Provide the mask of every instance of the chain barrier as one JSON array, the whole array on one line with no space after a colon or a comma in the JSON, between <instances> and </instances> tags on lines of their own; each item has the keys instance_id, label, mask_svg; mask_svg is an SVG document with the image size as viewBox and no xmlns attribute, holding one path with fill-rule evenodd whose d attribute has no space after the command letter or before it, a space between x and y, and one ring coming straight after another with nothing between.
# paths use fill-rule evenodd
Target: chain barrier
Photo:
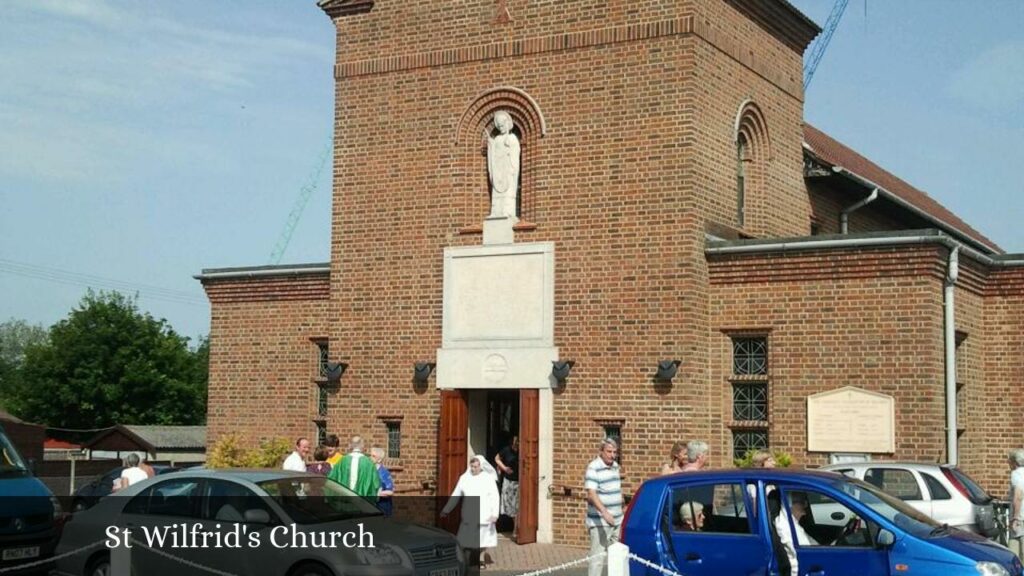
<instances>
[{"instance_id":1,"label":"chain barrier","mask_svg":"<svg viewBox=\"0 0 1024 576\"><path fill-rule=\"evenodd\" d=\"M671 570L655 564L630 552L628 556L630 560L662 573L666 576L684 576Z\"/></svg>"},{"instance_id":2,"label":"chain barrier","mask_svg":"<svg viewBox=\"0 0 1024 576\"><path fill-rule=\"evenodd\" d=\"M185 565L221 576L239 576L235 574L199 564L171 554L158 548L151 547L133 537L131 542L135 545L150 551L156 554L175 561Z\"/></svg>"},{"instance_id":3,"label":"chain barrier","mask_svg":"<svg viewBox=\"0 0 1024 576\"><path fill-rule=\"evenodd\" d=\"M0 574L4 573L17 571L42 565L53 562L57 560L72 556L105 543L107 540L101 540L91 544L54 556L42 559L8 567L0 568Z\"/></svg>"},{"instance_id":4,"label":"chain barrier","mask_svg":"<svg viewBox=\"0 0 1024 576\"><path fill-rule=\"evenodd\" d=\"M517 575L515 576L541 576L563 570L574 566L580 564L586 563L593 559L599 558L607 556L607 552L603 551L593 555L567 562L562 564L541 569Z\"/></svg>"}]
</instances>

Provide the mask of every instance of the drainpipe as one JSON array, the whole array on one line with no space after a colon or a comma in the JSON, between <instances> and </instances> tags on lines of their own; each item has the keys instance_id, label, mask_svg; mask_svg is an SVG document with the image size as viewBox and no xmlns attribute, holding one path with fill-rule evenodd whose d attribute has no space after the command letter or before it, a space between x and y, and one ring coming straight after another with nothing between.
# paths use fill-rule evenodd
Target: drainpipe
<instances>
[{"instance_id":1,"label":"drainpipe","mask_svg":"<svg viewBox=\"0 0 1024 576\"><path fill-rule=\"evenodd\" d=\"M856 203L841 211L840 218L840 233L844 235L848 233L848 226L849 214L863 207L877 199L879 192L879 188L875 187L868 197Z\"/></svg>"},{"instance_id":2,"label":"drainpipe","mask_svg":"<svg viewBox=\"0 0 1024 576\"><path fill-rule=\"evenodd\" d=\"M953 247L949 255L948 266L944 289L945 364L946 422L947 462L952 465L956 465L958 460L957 449L957 412L956 367L955 318L954 296L955 286L958 275L959 245Z\"/></svg>"}]
</instances>

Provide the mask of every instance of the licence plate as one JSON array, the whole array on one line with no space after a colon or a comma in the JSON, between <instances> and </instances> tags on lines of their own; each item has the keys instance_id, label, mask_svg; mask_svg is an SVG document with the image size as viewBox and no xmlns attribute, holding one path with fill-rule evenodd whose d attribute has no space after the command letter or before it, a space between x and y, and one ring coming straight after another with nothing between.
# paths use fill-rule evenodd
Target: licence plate
<instances>
[{"instance_id":1,"label":"licence plate","mask_svg":"<svg viewBox=\"0 0 1024 576\"><path fill-rule=\"evenodd\" d=\"M6 561L13 560L18 560L38 557L40 553L40 548L36 546L32 547L16 548L4 550L2 556L2 560Z\"/></svg>"},{"instance_id":2,"label":"licence plate","mask_svg":"<svg viewBox=\"0 0 1024 576\"><path fill-rule=\"evenodd\" d=\"M448 567L450 568L439 569L433 570L428 573L428 576L459 576L459 571L458 567Z\"/></svg>"}]
</instances>

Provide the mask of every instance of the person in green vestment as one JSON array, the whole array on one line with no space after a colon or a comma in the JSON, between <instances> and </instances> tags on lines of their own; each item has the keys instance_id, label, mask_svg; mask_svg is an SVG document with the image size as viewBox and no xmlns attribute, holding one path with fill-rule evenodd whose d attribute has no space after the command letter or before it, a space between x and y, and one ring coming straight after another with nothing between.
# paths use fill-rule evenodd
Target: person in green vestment
<instances>
[{"instance_id":1,"label":"person in green vestment","mask_svg":"<svg viewBox=\"0 0 1024 576\"><path fill-rule=\"evenodd\" d=\"M380 486L380 479L375 464L370 456L364 453L364 443L362 438L354 435L350 444L350 452L343 457L337 466L333 466L329 474L328 478L348 488L356 494L376 503Z\"/></svg>"}]
</instances>

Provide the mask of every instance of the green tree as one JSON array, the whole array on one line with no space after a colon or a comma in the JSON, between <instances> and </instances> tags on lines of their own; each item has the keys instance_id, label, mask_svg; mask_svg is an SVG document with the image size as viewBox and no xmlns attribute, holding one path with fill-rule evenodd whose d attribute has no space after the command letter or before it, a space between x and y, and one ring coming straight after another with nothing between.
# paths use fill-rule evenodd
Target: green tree
<instances>
[{"instance_id":1,"label":"green tree","mask_svg":"<svg viewBox=\"0 0 1024 576\"><path fill-rule=\"evenodd\" d=\"M24 360L25 350L28 346L44 343L48 335L47 330L41 326L29 324L23 320L12 319L0 324L0 408L9 409L11 394L19 387L20 371Z\"/></svg>"},{"instance_id":2,"label":"green tree","mask_svg":"<svg viewBox=\"0 0 1024 576\"><path fill-rule=\"evenodd\" d=\"M121 294L89 291L69 316L51 327L48 341L26 347L19 382L8 399L13 412L22 418L56 427L77 428L95 428L118 424L199 424L205 419L207 343L203 340L195 351L189 349L188 339L175 333L166 322L139 311L136 300Z\"/></svg>"}]
</instances>

